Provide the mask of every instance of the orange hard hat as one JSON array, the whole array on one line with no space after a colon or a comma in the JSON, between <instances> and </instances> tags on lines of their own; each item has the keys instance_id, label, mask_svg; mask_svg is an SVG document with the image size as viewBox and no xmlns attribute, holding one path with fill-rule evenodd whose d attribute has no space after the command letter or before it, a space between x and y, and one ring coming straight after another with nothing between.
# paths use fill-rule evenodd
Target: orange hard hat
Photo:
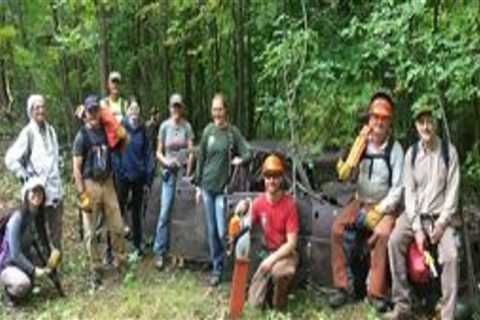
<instances>
[{"instance_id":1,"label":"orange hard hat","mask_svg":"<svg viewBox=\"0 0 480 320\"><path fill-rule=\"evenodd\" d=\"M372 101L369 108L369 114L372 115L376 115L384 117L392 117L393 113L393 107L391 103L388 99L382 97L378 97Z\"/></svg>"},{"instance_id":2,"label":"orange hard hat","mask_svg":"<svg viewBox=\"0 0 480 320\"><path fill-rule=\"evenodd\" d=\"M276 154L271 154L264 160L262 168L262 175L264 175L270 173L281 175L284 173L284 166L282 161L279 156L275 155Z\"/></svg>"}]
</instances>

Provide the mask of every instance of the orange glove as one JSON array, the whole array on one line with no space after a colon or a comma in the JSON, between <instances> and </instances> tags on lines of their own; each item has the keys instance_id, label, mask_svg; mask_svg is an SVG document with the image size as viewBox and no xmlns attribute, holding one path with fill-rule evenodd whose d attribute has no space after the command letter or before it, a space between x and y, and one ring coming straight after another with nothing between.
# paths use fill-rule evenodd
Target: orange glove
<instances>
[{"instance_id":1,"label":"orange glove","mask_svg":"<svg viewBox=\"0 0 480 320\"><path fill-rule=\"evenodd\" d=\"M236 214L230 219L228 229L228 236L230 241L233 241L238 234L240 234L241 228L241 222L240 217Z\"/></svg>"}]
</instances>

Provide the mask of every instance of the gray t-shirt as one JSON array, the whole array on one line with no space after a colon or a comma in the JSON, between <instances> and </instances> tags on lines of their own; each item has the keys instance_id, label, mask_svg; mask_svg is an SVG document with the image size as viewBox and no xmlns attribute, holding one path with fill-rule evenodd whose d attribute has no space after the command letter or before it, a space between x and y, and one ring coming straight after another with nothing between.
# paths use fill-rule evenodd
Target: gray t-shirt
<instances>
[{"instance_id":1,"label":"gray t-shirt","mask_svg":"<svg viewBox=\"0 0 480 320\"><path fill-rule=\"evenodd\" d=\"M181 151L187 149L189 141L194 139L194 134L191 126L189 122L183 119L179 124L174 124L172 120L168 119L163 122L160 127L158 137L158 142L162 144L164 154L167 159L177 159L181 164L187 161L186 153ZM183 153L186 157L181 157Z\"/></svg>"},{"instance_id":2,"label":"gray t-shirt","mask_svg":"<svg viewBox=\"0 0 480 320\"><path fill-rule=\"evenodd\" d=\"M105 133L104 128L97 128L93 129L82 127L78 132L73 143L73 156L80 156L83 158L82 169L82 175L83 179L102 180L111 173L111 155L109 150ZM100 172L98 163L100 160L105 162L104 172Z\"/></svg>"}]
</instances>

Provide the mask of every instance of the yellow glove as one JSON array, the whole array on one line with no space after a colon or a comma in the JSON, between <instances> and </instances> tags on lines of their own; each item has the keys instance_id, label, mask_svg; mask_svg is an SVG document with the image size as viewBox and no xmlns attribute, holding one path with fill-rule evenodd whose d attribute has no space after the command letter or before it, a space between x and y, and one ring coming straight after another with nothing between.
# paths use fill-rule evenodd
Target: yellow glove
<instances>
[{"instance_id":1,"label":"yellow glove","mask_svg":"<svg viewBox=\"0 0 480 320\"><path fill-rule=\"evenodd\" d=\"M365 225L368 229L373 230L383 217L383 213L378 209L378 206L374 206L376 207L371 208L368 212L365 219Z\"/></svg>"},{"instance_id":2,"label":"yellow glove","mask_svg":"<svg viewBox=\"0 0 480 320\"><path fill-rule=\"evenodd\" d=\"M92 210L92 202L90 197L87 191L85 191L79 195L79 206L83 212L91 212Z\"/></svg>"},{"instance_id":3,"label":"yellow glove","mask_svg":"<svg viewBox=\"0 0 480 320\"><path fill-rule=\"evenodd\" d=\"M367 145L368 135L371 130L370 126L365 125L355 140L351 148L346 161L340 159L337 163L337 170L338 178L341 182L347 180L350 176L351 170L357 166L364 151Z\"/></svg>"},{"instance_id":4,"label":"yellow glove","mask_svg":"<svg viewBox=\"0 0 480 320\"><path fill-rule=\"evenodd\" d=\"M57 269L61 262L61 258L62 258L60 251L57 249L53 249L50 254L50 256L47 263L47 267L52 270L53 270Z\"/></svg>"},{"instance_id":5,"label":"yellow glove","mask_svg":"<svg viewBox=\"0 0 480 320\"><path fill-rule=\"evenodd\" d=\"M432 256L429 252L425 250L424 253L425 264L428 266L430 270L433 277L436 278L438 277L438 273L436 268L435 266L435 262Z\"/></svg>"},{"instance_id":6,"label":"yellow glove","mask_svg":"<svg viewBox=\"0 0 480 320\"><path fill-rule=\"evenodd\" d=\"M336 167L338 179L343 182L344 181L346 181L350 176L351 172L353 168L346 162L341 159L339 159Z\"/></svg>"}]
</instances>

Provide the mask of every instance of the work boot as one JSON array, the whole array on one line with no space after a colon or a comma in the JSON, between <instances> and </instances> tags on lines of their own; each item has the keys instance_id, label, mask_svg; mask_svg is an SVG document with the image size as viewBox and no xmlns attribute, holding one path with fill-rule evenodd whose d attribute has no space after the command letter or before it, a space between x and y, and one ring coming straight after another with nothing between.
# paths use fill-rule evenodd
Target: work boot
<instances>
[{"instance_id":1,"label":"work boot","mask_svg":"<svg viewBox=\"0 0 480 320\"><path fill-rule=\"evenodd\" d=\"M155 262L154 260L155 267L158 271L162 271L165 266L165 264L164 257L162 256L157 256L159 257L155 257Z\"/></svg>"},{"instance_id":2,"label":"work boot","mask_svg":"<svg viewBox=\"0 0 480 320\"><path fill-rule=\"evenodd\" d=\"M215 287L219 285L221 281L221 276L219 275L213 274L215 275L211 275L209 279L209 283L211 287Z\"/></svg>"},{"instance_id":3,"label":"work boot","mask_svg":"<svg viewBox=\"0 0 480 320\"><path fill-rule=\"evenodd\" d=\"M410 310L406 309L402 309L397 306L393 309L393 310L384 314L383 313L382 319L385 320L410 320L414 317L413 316Z\"/></svg>"},{"instance_id":4,"label":"work boot","mask_svg":"<svg viewBox=\"0 0 480 320\"><path fill-rule=\"evenodd\" d=\"M388 301L387 301L383 298L373 297L369 297L368 300L369 302L374 308L378 313L384 313L388 311L389 307Z\"/></svg>"},{"instance_id":5,"label":"work boot","mask_svg":"<svg viewBox=\"0 0 480 320\"><path fill-rule=\"evenodd\" d=\"M346 304L353 302L354 298L354 297L353 293L345 289L336 289L334 293L329 297L329 304L331 308L338 308Z\"/></svg>"}]
</instances>

